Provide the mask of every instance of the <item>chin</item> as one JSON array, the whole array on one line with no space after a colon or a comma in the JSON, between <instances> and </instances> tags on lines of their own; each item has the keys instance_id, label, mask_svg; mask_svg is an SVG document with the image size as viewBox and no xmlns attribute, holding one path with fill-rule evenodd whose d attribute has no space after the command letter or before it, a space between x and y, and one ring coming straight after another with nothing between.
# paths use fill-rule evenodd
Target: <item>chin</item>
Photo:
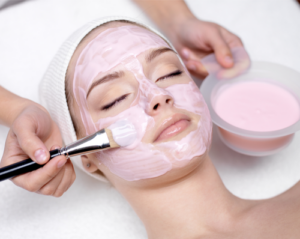
<instances>
[{"instance_id":1,"label":"chin","mask_svg":"<svg viewBox=\"0 0 300 239\"><path fill-rule=\"evenodd\" d=\"M173 184L177 183L192 175L201 165L207 157L207 152L203 155L194 157L194 158L189 161L189 163L185 164L185 166L179 168L173 168L169 171L162 175L153 178L145 179L134 181L129 182L119 178L122 182L131 187L142 188L157 188L169 186Z\"/></svg>"}]
</instances>

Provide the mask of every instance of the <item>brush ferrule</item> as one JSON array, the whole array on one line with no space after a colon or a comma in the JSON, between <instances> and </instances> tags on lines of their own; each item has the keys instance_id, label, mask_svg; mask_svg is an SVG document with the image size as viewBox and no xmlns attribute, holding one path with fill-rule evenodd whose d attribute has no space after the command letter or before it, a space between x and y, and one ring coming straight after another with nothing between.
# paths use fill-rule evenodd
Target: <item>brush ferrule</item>
<instances>
[{"instance_id":1,"label":"brush ferrule","mask_svg":"<svg viewBox=\"0 0 300 239\"><path fill-rule=\"evenodd\" d=\"M92 153L110 147L110 143L106 133L104 129L102 129L94 134L81 139L77 141L62 148L61 149L61 154L66 156L68 158L73 156Z\"/></svg>"}]
</instances>

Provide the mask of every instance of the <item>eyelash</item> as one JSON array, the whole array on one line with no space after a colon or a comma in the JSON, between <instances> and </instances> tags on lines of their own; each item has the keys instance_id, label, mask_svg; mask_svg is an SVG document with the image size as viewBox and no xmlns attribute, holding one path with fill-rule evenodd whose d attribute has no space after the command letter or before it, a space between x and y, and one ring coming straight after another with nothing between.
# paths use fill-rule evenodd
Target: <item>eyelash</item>
<instances>
[{"instance_id":1,"label":"eyelash","mask_svg":"<svg viewBox=\"0 0 300 239\"><path fill-rule=\"evenodd\" d=\"M125 94L127 95L124 95L120 97L114 101L102 107L101 110L107 111L108 110L116 105L123 100L125 100L129 94ZM183 73L181 70L178 70L168 75L162 77L156 80L156 82L160 81L161 80L165 80L165 79L180 75Z\"/></svg>"},{"instance_id":2,"label":"eyelash","mask_svg":"<svg viewBox=\"0 0 300 239\"><path fill-rule=\"evenodd\" d=\"M156 80L156 82L167 79L168 78L169 78L180 75L183 73L181 70L178 70L168 75L161 77L160 78Z\"/></svg>"},{"instance_id":3,"label":"eyelash","mask_svg":"<svg viewBox=\"0 0 300 239\"><path fill-rule=\"evenodd\" d=\"M108 110L123 100L126 99L129 94L125 94L127 95L124 95L120 97L114 101L102 107L101 110L105 110L104 111Z\"/></svg>"}]
</instances>

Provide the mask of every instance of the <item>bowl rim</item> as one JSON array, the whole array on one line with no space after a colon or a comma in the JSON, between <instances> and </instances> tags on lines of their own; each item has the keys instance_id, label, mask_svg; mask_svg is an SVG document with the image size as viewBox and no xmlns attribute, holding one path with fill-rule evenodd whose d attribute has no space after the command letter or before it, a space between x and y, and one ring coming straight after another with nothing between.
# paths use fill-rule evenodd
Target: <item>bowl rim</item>
<instances>
[{"instance_id":1,"label":"bowl rim","mask_svg":"<svg viewBox=\"0 0 300 239\"><path fill-rule=\"evenodd\" d=\"M241 136L253 138L272 138L284 136L294 133L300 129L300 118L293 124L285 128L279 130L273 131L265 131L265 132L245 130L232 125L225 121L215 112L212 101L212 95L218 86L225 85L225 80L230 84L238 82L243 80L247 75L252 73L261 74L275 74L277 78L284 78L282 85L286 84L288 80L290 84L292 82L300 87L300 73L293 69L276 63L261 61L252 61L249 69L243 74L238 76L231 79L218 79L212 74L208 75L200 86L200 90L202 94L210 112L213 123L222 128L230 132ZM288 89L298 100L300 108L300 92L296 92L292 89ZM247 79L247 81L253 81L256 79ZM268 76L262 76L266 78Z\"/></svg>"}]
</instances>

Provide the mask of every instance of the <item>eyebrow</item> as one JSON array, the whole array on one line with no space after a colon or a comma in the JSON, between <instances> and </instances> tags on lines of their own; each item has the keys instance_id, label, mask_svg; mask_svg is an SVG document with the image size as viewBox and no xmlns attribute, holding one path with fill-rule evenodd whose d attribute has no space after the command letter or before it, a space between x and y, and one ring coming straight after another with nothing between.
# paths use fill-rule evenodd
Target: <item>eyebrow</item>
<instances>
[{"instance_id":1,"label":"eyebrow","mask_svg":"<svg viewBox=\"0 0 300 239\"><path fill-rule=\"evenodd\" d=\"M172 52L176 54L177 54L173 49L165 47L166 48L162 48L154 50L151 52L149 54L146 58L147 63L150 63L153 59L162 54L166 52Z\"/></svg>"},{"instance_id":2,"label":"eyebrow","mask_svg":"<svg viewBox=\"0 0 300 239\"><path fill-rule=\"evenodd\" d=\"M86 97L87 99L89 95L93 88L94 88L99 85L112 80L123 77L125 74L125 72L123 71L117 71L119 72L114 72L110 74L106 75L103 77L99 79L92 83L92 84L89 89L87 93Z\"/></svg>"},{"instance_id":3,"label":"eyebrow","mask_svg":"<svg viewBox=\"0 0 300 239\"><path fill-rule=\"evenodd\" d=\"M107 75L94 82L93 83L90 87L87 93L86 98L87 99L92 89L101 84L115 79L123 77L125 74L125 72L123 71L119 71ZM172 52L176 54L177 54L173 49L166 47L165 48L161 48L151 51L146 58L147 63L149 63L155 58L164 53L168 52Z\"/></svg>"}]
</instances>

